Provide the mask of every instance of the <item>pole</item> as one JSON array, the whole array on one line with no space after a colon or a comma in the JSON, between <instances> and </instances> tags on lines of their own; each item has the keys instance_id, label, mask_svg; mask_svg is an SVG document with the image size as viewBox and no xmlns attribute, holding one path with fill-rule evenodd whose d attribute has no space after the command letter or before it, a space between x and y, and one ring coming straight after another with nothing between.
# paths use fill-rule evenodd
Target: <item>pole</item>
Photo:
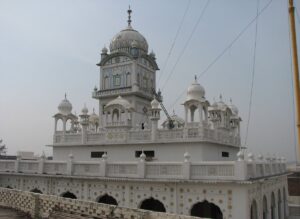
<instances>
[{"instance_id":1,"label":"pole","mask_svg":"<svg viewBox=\"0 0 300 219\"><path fill-rule=\"evenodd\" d=\"M292 50L293 60L294 86L295 96L296 112L296 116L297 136L297 164L300 164L300 95L299 74L298 62L297 47L296 31L295 22L295 6L294 8L293 0L289 0L289 10L290 26L291 32Z\"/></svg>"}]
</instances>

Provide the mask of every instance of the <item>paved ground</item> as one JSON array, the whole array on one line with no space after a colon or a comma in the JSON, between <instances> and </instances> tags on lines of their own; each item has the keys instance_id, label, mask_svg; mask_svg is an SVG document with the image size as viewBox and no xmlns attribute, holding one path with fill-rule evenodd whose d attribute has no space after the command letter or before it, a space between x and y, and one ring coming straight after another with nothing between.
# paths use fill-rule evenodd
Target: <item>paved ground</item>
<instances>
[{"instance_id":1,"label":"paved ground","mask_svg":"<svg viewBox=\"0 0 300 219\"><path fill-rule=\"evenodd\" d=\"M0 219L31 219L24 214L25 213L18 212L14 210L6 208L0 207Z\"/></svg>"}]
</instances>

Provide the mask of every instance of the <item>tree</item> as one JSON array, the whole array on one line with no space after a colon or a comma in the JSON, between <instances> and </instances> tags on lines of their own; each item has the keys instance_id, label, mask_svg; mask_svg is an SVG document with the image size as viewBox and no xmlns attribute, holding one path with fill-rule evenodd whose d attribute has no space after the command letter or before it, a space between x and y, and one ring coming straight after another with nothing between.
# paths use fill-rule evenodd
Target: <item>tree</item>
<instances>
[{"instance_id":1,"label":"tree","mask_svg":"<svg viewBox=\"0 0 300 219\"><path fill-rule=\"evenodd\" d=\"M3 140L1 138L0 140L0 157L2 155L6 155L6 151L7 149L5 144L3 144Z\"/></svg>"}]
</instances>

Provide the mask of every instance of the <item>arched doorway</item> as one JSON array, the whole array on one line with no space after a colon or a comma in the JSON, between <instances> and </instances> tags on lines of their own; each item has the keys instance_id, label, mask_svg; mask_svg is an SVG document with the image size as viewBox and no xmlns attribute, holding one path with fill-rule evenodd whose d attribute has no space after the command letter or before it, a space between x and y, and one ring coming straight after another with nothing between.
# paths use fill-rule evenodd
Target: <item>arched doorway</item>
<instances>
[{"instance_id":1,"label":"arched doorway","mask_svg":"<svg viewBox=\"0 0 300 219\"><path fill-rule=\"evenodd\" d=\"M263 219L268 219L268 208L267 199L265 195L263 198Z\"/></svg>"},{"instance_id":2,"label":"arched doorway","mask_svg":"<svg viewBox=\"0 0 300 219\"><path fill-rule=\"evenodd\" d=\"M281 192L279 188L278 193L278 205L277 203L278 209L277 208L278 212L278 219L282 219L282 214L281 216L282 212L282 209L281 211L282 205Z\"/></svg>"},{"instance_id":3,"label":"arched doorway","mask_svg":"<svg viewBox=\"0 0 300 219\"><path fill-rule=\"evenodd\" d=\"M61 197L73 199L77 199L77 197L72 193L68 191L66 192L61 194Z\"/></svg>"},{"instance_id":4,"label":"arched doorway","mask_svg":"<svg viewBox=\"0 0 300 219\"><path fill-rule=\"evenodd\" d=\"M258 219L257 204L255 200L253 200L251 205L250 214L250 218L253 219Z\"/></svg>"},{"instance_id":5,"label":"arched doorway","mask_svg":"<svg viewBox=\"0 0 300 219\"><path fill-rule=\"evenodd\" d=\"M151 197L152 198L146 199L141 203L140 208L141 209L153 211L160 212L166 212L166 210L164 206L160 201L155 199Z\"/></svg>"},{"instance_id":6,"label":"arched doorway","mask_svg":"<svg viewBox=\"0 0 300 219\"><path fill-rule=\"evenodd\" d=\"M118 204L115 198L113 198L113 197L106 194L102 196L97 199L97 202L100 203L112 205L118 205Z\"/></svg>"},{"instance_id":7,"label":"arched doorway","mask_svg":"<svg viewBox=\"0 0 300 219\"><path fill-rule=\"evenodd\" d=\"M36 188L32 189L30 192L36 193L39 194L43 194L42 191Z\"/></svg>"},{"instance_id":8,"label":"arched doorway","mask_svg":"<svg viewBox=\"0 0 300 219\"><path fill-rule=\"evenodd\" d=\"M283 188L283 211L284 219L287 215L287 211L286 200L287 199L286 194L286 190L287 189Z\"/></svg>"},{"instance_id":9,"label":"arched doorway","mask_svg":"<svg viewBox=\"0 0 300 219\"><path fill-rule=\"evenodd\" d=\"M199 202L193 205L190 212L191 216L195 216L199 217L217 219L222 219L223 217L221 209L216 205L205 200L203 202Z\"/></svg>"},{"instance_id":10,"label":"arched doorway","mask_svg":"<svg viewBox=\"0 0 300 219\"><path fill-rule=\"evenodd\" d=\"M275 219L276 217L276 210L275 212L276 208L276 204L274 192L272 192L271 197L271 219Z\"/></svg>"}]
</instances>

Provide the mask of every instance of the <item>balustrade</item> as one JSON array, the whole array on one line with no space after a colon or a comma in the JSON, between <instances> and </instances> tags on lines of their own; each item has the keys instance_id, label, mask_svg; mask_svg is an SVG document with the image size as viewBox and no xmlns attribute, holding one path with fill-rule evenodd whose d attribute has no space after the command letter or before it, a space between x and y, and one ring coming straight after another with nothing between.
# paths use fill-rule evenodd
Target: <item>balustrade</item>
<instances>
[{"instance_id":1,"label":"balustrade","mask_svg":"<svg viewBox=\"0 0 300 219\"><path fill-rule=\"evenodd\" d=\"M160 129L157 130L157 139L162 142L187 141L185 142L194 141L208 141L218 143L228 144L238 146L240 145L239 137L229 136L229 133L219 130L213 130L206 127L194 127L193 128L194 124L190 124L191 127L184 129L174 129L170 130ZM87 143L103 143L126 142L128 143L133 142L147 142L151 141L151 131L148 129L142 130L138 129L140 130L121 131L120 130L116 131L113 130L109 131L102 131L95 133L87 133ZM75 143L82 144L82 133L66 133L64 136L60 133L56 133L54 136L54 144L68 144ZM125 122L114 122L107 125L112 126L119 126L126 125Z\"/></svg>"},{"instance_id":2,"label":"balustrade","mask_svg":"<svg viewBox=\"0 0 300 219\"><path fill-rule=\"evenodd\" d=\"M107 155L103 157L101 161L74 161L72 154L67 161L47 161L42 157L39 161L13 160L0 160L0 172L10 172L36 174L71 175L82 176L96 176L109 177L132 178L165 179L206 180L204 179L219 180L246 180L270 176L273 175L286 173L286 164L279 160L255 161L251 156L249 161L244 160L232 161L220 161L216 162L208 161L197 163L190 163L190 155L186 153L183 162L149 162L145 161L145 156L141 157L139 161L131 162L124 162L120 163L112 162L107 163Z\"/></svg>"}]
</instances>

